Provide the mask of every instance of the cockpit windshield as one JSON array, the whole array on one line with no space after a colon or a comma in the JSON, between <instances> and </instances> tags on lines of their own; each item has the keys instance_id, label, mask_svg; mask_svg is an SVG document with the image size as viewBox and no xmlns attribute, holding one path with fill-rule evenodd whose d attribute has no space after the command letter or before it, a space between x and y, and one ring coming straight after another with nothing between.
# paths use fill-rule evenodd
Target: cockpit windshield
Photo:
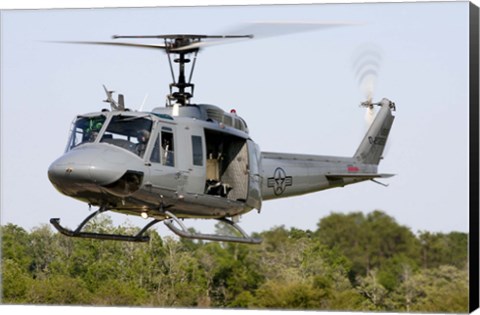
<instances>
[{"instance_id":1,"label":"cockpit windshield","mask_svg":"<svg viewBox=\"0 0 480 315\"><path fill-rule=\"evenodd\" d=\"M143 157L150 135L152 124L152 120L147 117L120 115L113 116L108 123L105 130L103 131L107 116L103 115L96 116L78 116L73 125L69 142L67 147L67 151L86 143L94 143L100 137L100 142L112 144L130 151L141 157Z\"/></svg>"},{"instance_id":2,"label":"cockpit windshield","mask_svg":"<svg viewBox=\"0 0 480 315\"><path fill-rule=\"evenodd\" d=\"M90 143L95 141L106 119L106 117L102 115L97 116L90 116L92 117L79 116L74 122L70 138L68 145L67 150L69 150L79 145L86 143Z\"/></svg>"},{"instance_id":3,"label":"cockpit windshield","mask_svg":"<svg viewBox=\"0 0 480 315\"><path fill-rule=\"evenodd\" d=\"M130 151L141 157L143 157L149 139L152 126L152 122L149 118L143 117L127 116L120 115L116 116L113 116L99 142L112 144Z\"/></svg>"}]
</instances>

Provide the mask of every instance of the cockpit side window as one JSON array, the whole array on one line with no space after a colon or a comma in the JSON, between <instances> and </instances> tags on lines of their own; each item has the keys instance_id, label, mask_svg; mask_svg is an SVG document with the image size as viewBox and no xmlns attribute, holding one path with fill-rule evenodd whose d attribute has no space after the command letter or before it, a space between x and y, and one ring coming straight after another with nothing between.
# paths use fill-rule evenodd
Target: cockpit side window
<instances>
[{"instance_id":1,"label":"cockpit side window","mask_svg":"<svg viewBox=\"0 0 480 315\"><path fill-rule=\"evenodd\" d=\"M104 133L100 142L112 144L130 151L141 157L144 155L150 136L152 126L152 122L149 118L118 115L119 116L113 116Z\"/></svg>"},{"instance_id":2,"label":"cockpit side window","mask_svg":"<svg viewBox=\"0 0 480 315\"><path fill-rule=\"evenodd\" d=\"M106 117L102 115L98 116L94 116L90 117L79 116L75 121L72 128L70 139L68 144L67 151L82 144L94 142L96 139L106 119Z\"/></svg>"}]
</instances>

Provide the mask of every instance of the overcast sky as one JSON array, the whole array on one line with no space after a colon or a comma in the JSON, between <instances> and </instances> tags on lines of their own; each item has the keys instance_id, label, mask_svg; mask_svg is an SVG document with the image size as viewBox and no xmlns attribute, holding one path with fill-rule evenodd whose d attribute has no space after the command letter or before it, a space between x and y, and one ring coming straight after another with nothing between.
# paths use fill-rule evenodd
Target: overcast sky
<instances>
[{"instance_id":1,"label":"overcast sky","mask_svg":"<svg viewBox=\"0 0 480 315\"><path fill-rule=\"evenodd\" d=\"M357 105L365 99L354 62L367 48L369 57L375 60L377 76L374 92L375 101L385 96L396 103L397 110L386 153L378 171L397 175L385 180L387 187L368 182L297 197L264 202L260 215L255 210L243 216L240 223L247 232L262 231L278 225L314 230L319 220L333 212L342 212L382 210L415 232L426 230L434 232L468 231L468 138L468 73L468 2L440 3L286 5L282 6L108 9L76 9L3 11L1 18L1 224L14 223L28 229L48 223L51 217L60 217L66 226L73 228L89 214L87 205L58 193L48 181L47 172L49 164L63 153L72 119L77 115L106 107L102 84L124 94L128 108L138 109L146 96L145 110L164 105L170 77L166 55L161 52L140 49L54 44L45 41L109 41L112 35L148 35L182 33L222 34L241 27L245 22L264 21L349 22L349 25L212 47L200 52L194 77L196 85L194 102L215 104L228 111L233 108L247 121L252 139L265 151L352 156L366 131L365 110ZM118 224L128 220L139 227L144 224L143 219L111 215ZM162 224L156 229L164 235L172 235ZM196 228L206 227L203 222L194 222Z\"/></svg>"}]
</instances>

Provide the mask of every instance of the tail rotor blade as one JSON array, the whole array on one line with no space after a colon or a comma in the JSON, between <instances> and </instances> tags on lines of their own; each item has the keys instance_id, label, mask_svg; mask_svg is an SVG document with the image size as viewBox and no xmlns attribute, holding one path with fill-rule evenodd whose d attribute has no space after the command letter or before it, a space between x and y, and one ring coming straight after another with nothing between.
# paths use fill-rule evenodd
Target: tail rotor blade
<instances>
[{"instance_id":1,"label":"tail rotor blade","mask_svg":"<svg viewBox=\"0 0 480 315\"><path fill-rule=\"evenodd\" d=\"M364 44L355 52L353 60L352 69L354 71L357 82L367 101L367 102L371 103L373 99L374 93L378 78L381 65L382 57L381 51L379 47L373 44Z\"/></svg>"},{"instance_id":2,"label":"tail rotor blade","mask_svg":"<svg viewBox=\"0 0 480 315\"><path fill-rule=\"evenodd\" d=\"M373 44L364 44L355 52L352 65L352 69L355 74L356 79L360 89L365 97L365 101L360 105L366 107L365 120L368 128L372 123L375 117L375 113L373 101L375 89L377 82L381 64L382 56L380 48Z\"/></svg>"}]
</instances>

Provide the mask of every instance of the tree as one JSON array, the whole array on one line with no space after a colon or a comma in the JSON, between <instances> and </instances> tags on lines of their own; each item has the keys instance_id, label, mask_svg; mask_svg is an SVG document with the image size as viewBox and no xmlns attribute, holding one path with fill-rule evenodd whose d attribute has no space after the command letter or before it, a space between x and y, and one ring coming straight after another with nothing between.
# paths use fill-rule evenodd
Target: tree
<instances>
[{"instance_id":1,"label":"tree","mask_svg":"<svg viewBox=\"0 0 480 315\"><path fill-rule=\"evenodd\" d=\"M365 310L380 311L389 310L387 298L388 291L381 284L378 279L376 270L370 270L366 277L359 278L357 281L359 283L358 287L357 287L359 291L366 299L364 303Z\"/></svg>"},{"instance_id":2,"label":"tree","mask_svg":"<svg viewBox=\"0 0 480 315\"><path fill-rule=\"evenodd\" d=\"M30 247L30 235L22 228L16 225L8 224L0 227L0 229L2 240L2 260L12 260L21 268L25 270L29 268L32 262L32 258L29 251Z\"/></svg>"},{"instance_id":3,"label":"tree","mask_svg":"<svg viewBox=\"0 0 480 315\"><path fill-rule=\"evenodd\" d=\"M352 269L351 280L354 281L358 275L367 275L370 270L377 269L387 260L398 254L402 254L413 259L418 259L419 255L419 243L414 234L406 227L400 225L391 217L380 211L374 211L366 216L362 213L358 212L347 214L333 214L320 220L315 236L330 248L336 248L352 262Z\"/></svg>"},{"instance_id":4,"label":"tree","mask_svg":"<svg viewBox=\"0 0 480 315\"><path fill-rule=\"evenodd\" d=\"M181 242L169 237L164 240L163 245L164 254L161 268L155 278L158 282L156 286L156 291L154 297L153 304L163 306L180 306L187 307L196 306L204 290L205 283L198 262L192 254L186 251Z\"/></svg>"},{"instance_id":5,"label":"tree","mask_svg":"<svg viewBox=\"0 0 480 315\"><path fill-rule=\"evenodd\" d=\"M419 291L416 298L415 303L411 306L412 311L416 311L442 313L449 312L464 313L468 312L468 273L467 268L459 269L453 266L439 266L441 267L430 269L426 269L414 276L412 280Z\"/></svg>"},{"instance_id":6,"label":"tree","mask_svg":"<svg viewBox=\"0 0 480 315\"><path fill-rule=\"evenodd\" d=\"M466 233L452 232L448 234L438 233L431 233L427 231L423 231L419 233L419 238L421 246L421 256L422 266L425 268L435 268L444 265L451 265L459 268L463 268L468 259L468 236Z\"/></svg>"},{"instance_id":7,"label":"tree","mask_svg":"<svg viewBox=\"0 0 480 315\"><path fill-rule=\"evenodd\" d=\"M5 302L15 304L24 304L28 302L26 297L28 289L32 284L32 280L26 268L24 268L16 261L10 258L6 259L2 259L2 264L1 268L2 276L2 298Z\"/></svg>"},{"instance_id":8,"label":"tree","mask_svg":"<svg viewBox=\"0 0 480 315\"><path fill-rule=\"evenodd\" d=\"M419 280L419 276L415 274L411 267L407 264L402 264L401 282L393 288L392 298L395 304L395 310L411 312L412 308L424 294L421 287L422 283Z\"/></svg>"},{"instance_id":9,"label":"tree","mask_svg":"<svg viewBox=\"0 0 480 315\"><path fill-rule=\"evenodd\" d=\"M34 277L42 277L51 272L51 264L57 259L61 257L62 253L57 242L57 238L48 225L41 225L40 227L34 228L30 234L30 253L32 256L32 260L31 269Z\"/></svg>"},{"instance_id":10,"label":"tree","mask_svg":"<svg viewBox=\"0 0 480 315\"><path fill-rule=\"evenodd\" d=\"M60 275L49 275L48 277L44 277L31 282L31 283L26 294L26 304L51 304L49 305L57 304L66 305L89 304L92 300L92 294L88 290L85 283L80 279L76 279Z\"/></svg>"},{"instance_id":11,"label":"tree","mask_svg":"<svg viewBox=\"0 0 480 315\"><path fill-rule=\"evenodd\" d=\"M402 254L396 254L390 258L387 259L379 266L377 275L379 281L389 292L394 290L403 282L405 278L409 278L411 274L412 274L418 270L418 266L417 261L411 258L406 255L401 253Z\"/></svg>"},{"instance_id":12,"label":"tree","mask_svg":"<svg viewBox=\"0 0 480 315\"><path fill-rule=\"evenodd\" d=\"M102 282L94 293L93 304L97 305L118 306L145 306L147 303L148 292L144 288L140 287L134 282L127 282L116 279L109 279L109 280Z\"/></svg>"}]
</instances>

